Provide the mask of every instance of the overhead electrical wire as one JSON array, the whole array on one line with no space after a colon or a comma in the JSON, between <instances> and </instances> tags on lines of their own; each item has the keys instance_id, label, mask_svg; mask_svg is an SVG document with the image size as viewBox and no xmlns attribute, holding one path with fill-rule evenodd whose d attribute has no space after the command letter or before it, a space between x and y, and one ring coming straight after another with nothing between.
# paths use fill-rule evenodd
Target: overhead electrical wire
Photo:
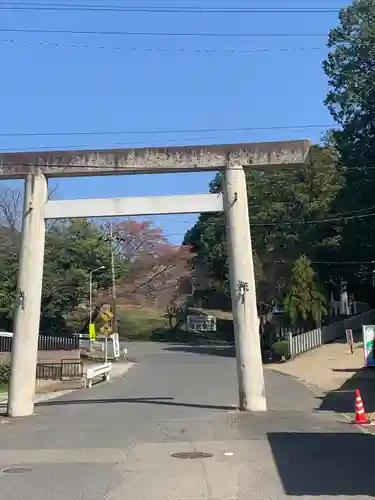
<instances>
[{"instance_id":1,"label":"overhead electrical wire","mask_svg":"<svg viewBox=\"0 0 375 500\"><path fill-rule=\"evenodd\" d=\"M23 153L43 151L48 151L65 150L69 153L69 150L85 149L94 148L88 144L75 144L73 145L42 146L35 148L31 148L27 150L17 151ZM119 146L124 147L130 146L141 145L146 148L144 139L143 141L129 141L125 143L121 142L112 143L114 147ZM208 137L195 137L184 139L184 140L188 141L213 140L218 138L215 136ZM164 144L179 144L179 139L164 140ZM154 147L164 147L160 145L160 141L155 142L147 142L148 145L152 145ZM10 153L15 152L14 148L8 148L6 149L0 149L0 152L8 152ZM96 150L104 149L108 149L108 147L95 147Z\"/></svg>"},{"instance_id":2,"label":"overhead electrical wire","mask_svg":"<svg viewBox=\"0 0 375 500\"><path fill-rule=\"evenodd\" d=\"M286 52L303 52L310 51L327 50L327 47L323 46L319 47L300 47L264 48L246 48L242 49L238 48L170 48L144 47L125 47L81 44L69 44L56 42L40 41L35 41L12 39L2 39L0 43L21 44L36 46L43 46L55 48L70 48L102 50L109 50L130 52L161 53L205 53L220 54L224 53L235 54L265 53Z\"/></svg>"},{"instance_id":3,"label":"overhead electrical wire","mask_svg":"<svg viewBox=\"0 0 375 500\"><path fill-rule=\"evenodd\" d=\"M146 5L116 5L82 4L70 4L62 3L58 4L15 2L1 2L0 6L0 10L9 10L20 11L24 10L33 11L68 11L111 12L126 12L167 13L224 13L228 14L259 13L320 13L337 13L340 8L328 7L270 7L205 7L182 5L178 6Z\"/></svg>"},{"instance_id":4,"label":"overhead electrical wire","mask_svg":"<svg viewBox=\"0 0 375 500\"><path fill-rule=\"evenodd\" d=\"M158 32L146 31L142 32L134 31L120 31L78 30L37 29L9 28L0 28L0 32L7 33L60 34L89 35L116 36L138 36L183 37L194 37L237 38L248 38L263 37L268 38L291 37L327 37L327 33L242 33L234 32L230 33L210 32Z\"/></svg>"},{"instance_id":5,"label":"overhead electrical wire","mask_svg":"<svg viewBox=\"0 0 375 500\"><path fill-rule=\"evenodd\" d=\"M178 133L200 133L223 132L238 132L261 131L284 130L317 129L328 129L336 126L336 124L304 124L300 125L291 125L263 127L230 127L178 129L165 129L143 130L104 131L100 131L52 132L48 131L38 132L30 132L0 133L0 137L24 137L47 136L60 136L105 135L139 135L144 134L148 135Z\"/></svg>"},{"instance_id":6,"label":"overhead electrical wire","mask_svg":"<svg viewBox=\"0 0 375 500\"><path fill-rule=\"evenodd\" d=\"M312 261L310 262L314 265L370 265L375 264L375 261ZM277 260L272 262L273 264L284 263L294 263L294 261L281 260Z\"/></svg>"},{"instance_id":7,"label":"overhead electrical wire","mask_svg":"<svg viewBox=\"0 0 375 500\"><path fill-rule=\"evenodd\" d=\"M284 224L289 225L304 225L325 223L342 221L343 220L361 219L375 216L375 212L370 214L347 216L333 217L324 219L310 220L307 221L303 220L295 220L297 221L289 220L281 220L276 222L268 223L267 222L260 224L254 223L250 223L251 227L261 227L265 226L268 227L282 225Z\"/></svg>"},{"instance_id":8,"label":"overhead electrical wire","mask_svg":"<svg viewBox=\"0 0 375 500\"><path fill-rule=\"evenodd\" d=\"M328 218L324 219L307 220L302 220L280 219L279 221L270 223L265 222L260 224L256 223L250 222L250 227L272 227L282 225L308 225L324 223L343 221L349 220L366 218L375 216L375 213L369 213L371 214L353 215L342 215ZM176 220L175 222L187 224L191 224L191 222L189 221ZM206 222L204 226L210 226L210 222Z\"/></svg>"},{"instance_id":9,"label":"overhead electrical wire","mask_svg":"<svg viewBox=\"0 0 375 500\"><path fill-rule=\"evenodd\" d=\"M332 218L328 219L319 219L312 221L296 221L301 222L308 224L318 222L325 222L333 220L335 221L341 219L345 220L349 217L355 218L357 213L370 210L374 210L375 206L371 206L365 208L352 210L344 212L340 212L332 214ZM191 221L185 220L176 220L174 213L169 215L174 219L167 219L165 214L158 216L142 216L143 218L148 219L152 219L156 217L160 220L171 223L187 224L191 224ZM256 208L259 208L263 205L250 205L249 208L250 212ZM277 201L275 203L285 205L289 204L293 204L293 202ZM370 214L362 214L359 216L370 216L375 215L375 212ZM210 225L210 222L205 222L205 225Z\"/></svg>"}]
</instances>

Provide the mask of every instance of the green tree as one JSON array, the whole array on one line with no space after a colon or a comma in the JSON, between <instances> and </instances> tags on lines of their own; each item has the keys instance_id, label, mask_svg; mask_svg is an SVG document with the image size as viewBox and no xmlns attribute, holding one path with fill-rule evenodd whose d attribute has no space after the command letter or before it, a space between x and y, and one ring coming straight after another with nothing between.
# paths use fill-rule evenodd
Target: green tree
<instances>
[{"instance_id":1,"label":"green tree","mask_svg":"<svg viewBox=\"0 0 375 500\"><path fill-rule=\"evenodd\" d=\"M96 309L111 300L112 275L111 270L111 247L107 225L100 225L94 221L72 219L74 220L53 221L46 226L46 237L40 330L44 333L66 333L84 329L88 320L89 272L104 265L104 270L93 274L94 304ZM114 225L113 230L114 237L113 248L118 301L128 304L150 302L154 305L164 306L181 295L179 291L181 279L189 280L191 253L189 249L169 244L161 228L155 226L150 222L139 222L130 219ZM0 291L0 329L12 330L17 275L20 234L19 235L22 196L18 191L6 190L0 194L0 274L2 285Z\"/></svg>"},{"instance_id":2,"label":"green tree","mask_svg":"<svg viewBox=\"0 0 375 500\"><path fill-rule=\"evenodd\" d=\"M287 290L284 301L284 307L293 324L309 323L312 319L316 324L321 318L327 312L325 306L326 300L317 279L317 276L312 267L311 262L305 255L301 255L296 261L293 267L292 274Z\"/></svg>"},{"instance_id":3,"label":"green tree","mask_svg":"<svg viewBox=\"0 0 375 500\"><path fill-rule=\"evenodd\" d=\"M343 185L343 179L336 167L336 162L330 150L316 146L312 149L310 162L307 169L287 169L268 172L249 169L246 174L247 182L249 208L258 296L259 301L268 303L274 299L281 299L288 279L292 270L292 264L303 252L313 260L324 259L338 246L337 237L333 225L323 221L332 215L332 205ZM212 280L213 289L229 293L227 259L227 246L223 214L202 214L195 225L185 236L185 242L193 246L193 251L197 254L196 263L203 263ZM210 192L221 192L222 174L218 174L210 186ZM315 220L322 223L308 223Z\"/></svg>"},{"instance_id":4,"label":"green tree","mask_svg":"<svg viewBox=\"0 0 375 500\"><path fill-rule=\"evenodd\" d=\"M373 249L375 245L375 218L371 215L374 211L375 171L374 167L375 147L375 0L354 0L352 5L340 11L338 26L330 32L328 45L330 50L327 60L323 64L330 88L325 102L331 114L340 126L339 130L330 132L330 140L338 152L345 179L345 186L336 201L337 210L347 212L348 217L336 225L339 245L335 261L368 262L373 261ZM373 279L374 266L370 264L355 264L351 266L336 267L336 272L347 281L349 290L354 293L357 299L368 300L374 294Z\"/></svg>"},{"instance_id":5,"label":"green tree","mask_svg":"<svg viewBox=\"0 0 375 500\"><path fill-rule=\"evenodd\" d=\"M106 291L111 285L110 266L110 247L103 237L103 233L98 226L85 220L69 220L53 224L47 233L46 238L45 264L44 273L42 303L41 331L64 331L70 315L80 303L86 303L89 295L89 274L92 269L105 266L104 270L93 275L93 283L94 289ZM117 269L118 277L123 278L127 269L123 267L122 269Z\"/></svg>"}]
</instances>

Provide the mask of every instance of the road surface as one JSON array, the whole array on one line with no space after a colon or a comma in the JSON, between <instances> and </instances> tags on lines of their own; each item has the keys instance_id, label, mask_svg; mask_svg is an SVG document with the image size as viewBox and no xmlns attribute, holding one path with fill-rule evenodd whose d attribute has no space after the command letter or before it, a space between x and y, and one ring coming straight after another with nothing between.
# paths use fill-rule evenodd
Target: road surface
<instances>
[{"instance_id":1,"label":"road surface","mask_svg":"<svg viewBox=\"0 0 375 500\"><path fill-rule=\"evenodd\" d=\"M361 499L374 498L373 464L375 445L373 438L358 431L347 423L340 423L336 414L317 411L320 401L306 388L290 377L266 371L266 386L270 411L265 414L239 414L233 409L237 401L235 360L227 349L197 348L146 343L129 345L129 352L136 362L133 368L121 379L70 394L58 399L37 405L35 417L10 421L4 418L0 427L0 468L17 468L0 474L0 497L9 500L155 500L212 500L313 499ZM212 456L202 459L174 458L173 453L202 452Z\"/></svg>"}]
</instances>

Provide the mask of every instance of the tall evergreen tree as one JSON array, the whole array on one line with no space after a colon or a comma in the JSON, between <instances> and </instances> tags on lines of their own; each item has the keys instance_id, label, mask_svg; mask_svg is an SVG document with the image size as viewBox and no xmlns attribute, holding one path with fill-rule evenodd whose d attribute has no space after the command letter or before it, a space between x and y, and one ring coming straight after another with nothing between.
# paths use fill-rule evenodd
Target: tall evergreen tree
<instances>
[{"instance_id":1,"label":"tall evergreen tree","mask_svg":"<svg viewBox=\"0 0 375 500\"><path fill-rule=\"evenodd\" d=\"M288 285L286 295L284 301L284 307L293 324L311 324L312 321L317 323L327 311L325 307L326 301L319 284L317 280L317 276L312 267L311 262L305 255L301 255L296 261L293 267L292 276Z\"/></svg>"}]
</instances>

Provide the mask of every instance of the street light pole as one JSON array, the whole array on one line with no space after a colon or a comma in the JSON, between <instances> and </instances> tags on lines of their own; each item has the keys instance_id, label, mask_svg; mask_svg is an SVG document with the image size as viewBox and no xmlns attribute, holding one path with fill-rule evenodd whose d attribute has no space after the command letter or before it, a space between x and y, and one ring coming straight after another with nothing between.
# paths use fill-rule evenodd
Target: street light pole
<instances>
[{"instance_id":1,"label":"street light pole","mask_svg":"<svg viewBox=\"0 0 375 500\"><path fill-rule=\"evenodd\" d=\"M113 234L113 230L112 219L110 222L110 233L109 238L110 242L111 264L112 286L112 311L113 315L112 322L112 334L117 333L117 314L116 291L116 282L115 263L114 254L113 241L117 238Z\"/></svg>"},{"instance_id":2,"label":"street light pole","mask_svg":"<svg viewBox=\"0 0 375 500\"><path fill-rule=\"evenodd\" d=\"M98 267L89 272L89 323L91 326L92 322L92 301L93 303L92 296L92 277L93 273L94 273L105 268L105 266L102 266ZM90 341L90 347L91 345L91 339Z\"/></svg>"}]
</instances>

